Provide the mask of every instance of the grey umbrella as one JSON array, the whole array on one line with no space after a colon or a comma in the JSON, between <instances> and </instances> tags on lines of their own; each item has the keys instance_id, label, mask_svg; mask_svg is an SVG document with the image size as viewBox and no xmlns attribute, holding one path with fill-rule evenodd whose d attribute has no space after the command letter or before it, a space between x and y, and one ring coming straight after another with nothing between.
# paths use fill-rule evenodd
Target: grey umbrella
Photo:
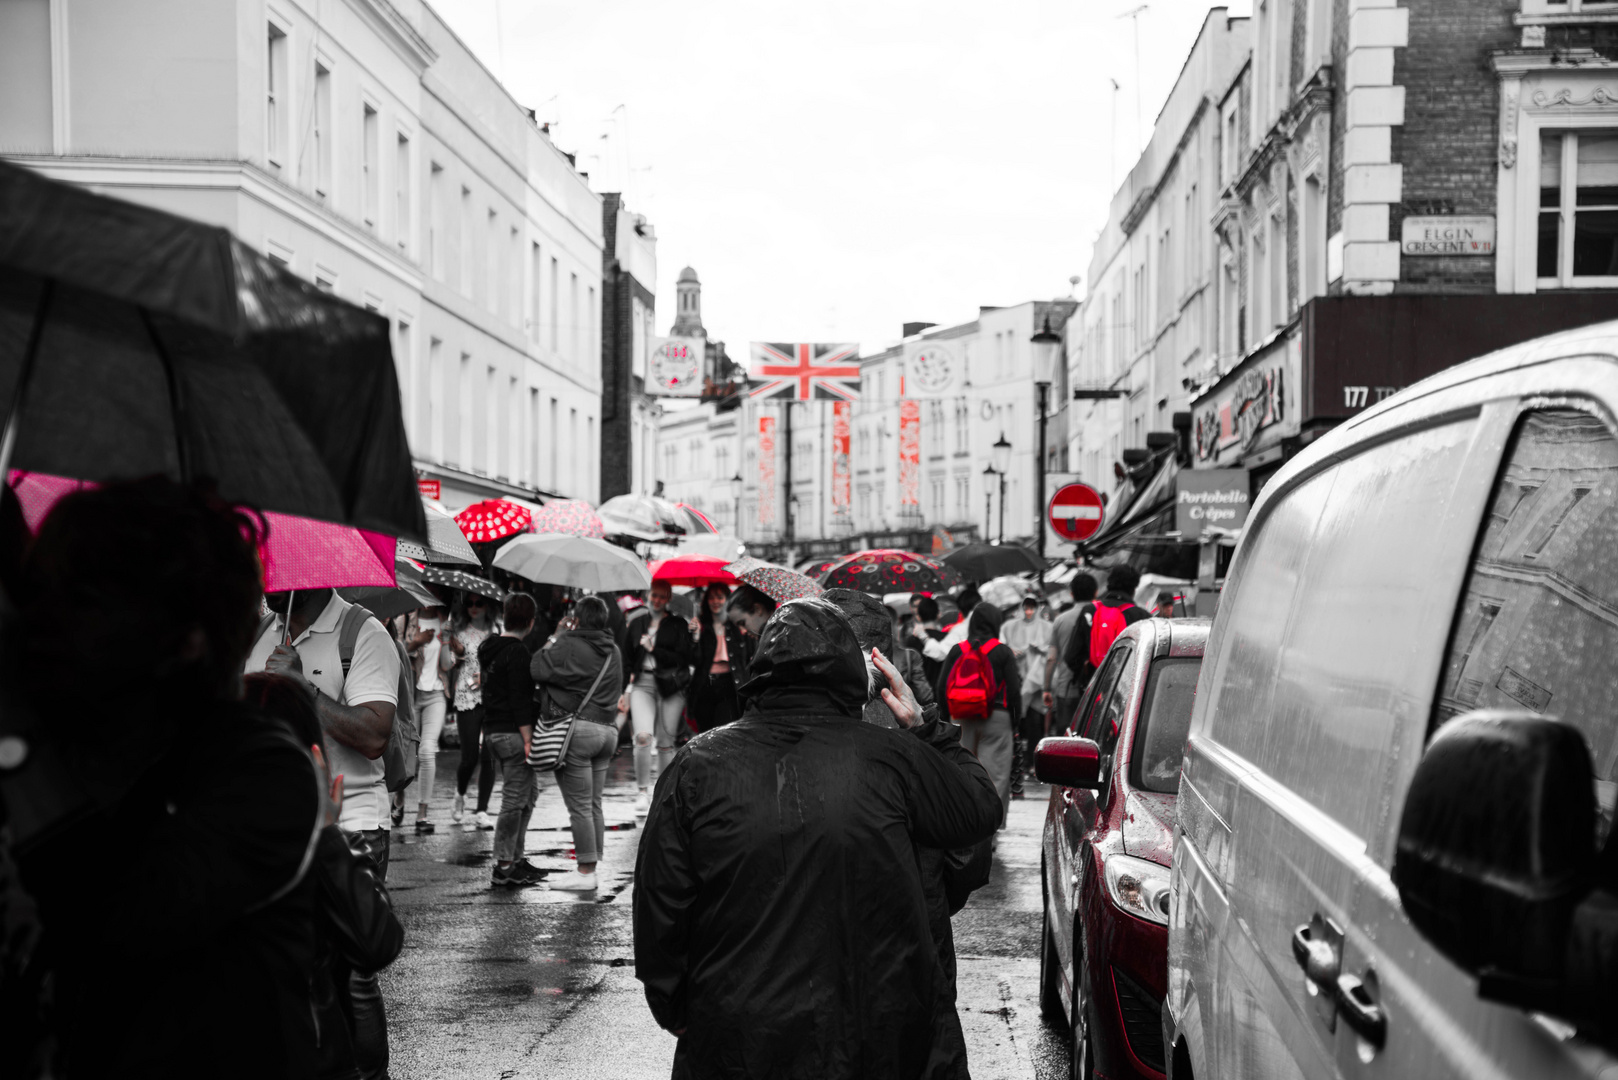
<instances>
[{"instance_id":1,"label":"grey umbrella","mask_svg":"<svg viewBox=\"0 0 1618 1080\"><path fill-rule=\"evenodd\" d=\"M397 547L398 554L421 562L481 566L481 562L452 515L435 500L423 497L422 502L426 518L428 543L424 545L404 540L399 541Z\"/></svg>"}]
</instances>

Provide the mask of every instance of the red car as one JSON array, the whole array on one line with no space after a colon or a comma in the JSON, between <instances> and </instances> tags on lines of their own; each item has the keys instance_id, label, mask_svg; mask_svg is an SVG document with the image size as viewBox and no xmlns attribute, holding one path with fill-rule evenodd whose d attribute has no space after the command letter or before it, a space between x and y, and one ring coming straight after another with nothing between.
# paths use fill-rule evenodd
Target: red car
<instances>
[{"instance_id":1,"label":"red car","mask_svg":"<svg viewBox=\"0 0 1618 1080\"><path fill-rule=\"evenodd\" d=\"M1165 1068L1160 1010L1166 992L1169 885L1177 789L1194 694L1210 621L1154 618L1131 625L1114 642L1072 721L1071 735L1044 739L1035 752L1036 775L1052 787L1042 843L1043 917L1040 1002L1046 1019L1071 1030L1073 1078L1162 1078Z\"/></svg>"}]
</instances>

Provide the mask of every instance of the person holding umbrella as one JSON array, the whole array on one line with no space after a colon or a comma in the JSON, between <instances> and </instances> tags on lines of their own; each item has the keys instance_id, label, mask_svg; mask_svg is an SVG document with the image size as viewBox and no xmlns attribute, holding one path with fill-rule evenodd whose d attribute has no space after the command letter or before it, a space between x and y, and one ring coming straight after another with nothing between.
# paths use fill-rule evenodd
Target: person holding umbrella
<instances>
[{"instance_id":1,"label":"person holding umbrella","mask_svg":"<svg viewBox=\"0 0 1618 1080\"><path fill-rule=\"evenodd\" d=\"M449 640L449 650L456 662L453 684L453 698L460 741L456 783L457 792L452 811L452 822L461 823L465 815L466 794L474 773L478 774L478 789L473 822L479 830L494 829L495 823L488 813L494 784L495 767L491 749L482 738L484 711L479 647L487 639L501 633L500 621L492 614L490 600L476 593L468 592L453 622ZM424 727L422 749L422 775L432 777L425 769L429 746ZM423 787L421 817L425 818L428 789ZM429 747L436 754L436 736Z\"/></svg>"},{"instance_id":2,"label":"person holding umbrella","mask_svg":"<svg viewBox=\"0 0 1618 1080\"><path fill-rule=\"evenodd\" d=\"M658 773L664 771L674 756L675 744L690 682L695 649L687 623L667 616L672 590L667 582L655 580L647 594L647 606L637 611L628 623L626 635L630 645L627 668L630 681L625 693L634 733L636 782L639 790L636 806L637 817L649 812L654 739L658 754Z\"/></svg>"},{"instance_id":3,"label":"person holding umbrella","mask_svg":"<svg viewBox=\"0 0 1618 1080\"><path fill-rule=\"evenodd\" d=\"M690 689L690 710L701 733L730 722L740 715L741 708L736 689L735 662L745 654L740 629L725 620L724 613L732 591L725 584L715 583L707 587L697 613L690 622L697 637L695 668Z\"/></svg>"}]
</instances>

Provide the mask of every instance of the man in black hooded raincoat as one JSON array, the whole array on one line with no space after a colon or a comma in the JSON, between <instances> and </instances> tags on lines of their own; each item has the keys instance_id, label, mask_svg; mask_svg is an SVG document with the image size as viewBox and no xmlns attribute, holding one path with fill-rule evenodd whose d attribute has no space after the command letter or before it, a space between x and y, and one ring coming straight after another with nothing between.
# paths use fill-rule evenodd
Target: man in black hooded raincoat
<instances>
[{"instance_id":1,"label":"man in black hooded raincoat","mask_svg":"<svg viewBox=\"0 0 1618 1080\"><path fill-rule=\"evenodd\" d=\"M743 694L748 706L741 720L693 739L659 780L637 860L634 914L637 971L657 1022L680 1037L672 1073L676 1080L715 1078L965 1078L965 1043L931 935L917 848L964 848L994 834L1001 810L993 784L971 754L957 745L943 753L908 734L861 722L868 684L864 661L849 621L834 605L814 598L783 604L764 629ZM921 710L885 659L896 719L913 724Z\"/></svg>"}]
</instances>

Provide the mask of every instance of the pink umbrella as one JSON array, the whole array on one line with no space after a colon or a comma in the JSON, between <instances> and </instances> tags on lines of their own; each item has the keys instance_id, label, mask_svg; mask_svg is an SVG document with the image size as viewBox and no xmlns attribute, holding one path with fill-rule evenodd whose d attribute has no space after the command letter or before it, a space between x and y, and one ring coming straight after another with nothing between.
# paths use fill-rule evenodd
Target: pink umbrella
<instances>
[{"instance_id":1,"label":"pink umbrella","mask_svg":"<svg viewBox=\"0 0 1618 1080\"><path fill-rule=\"evenodd\" d=\"M270 533L260 548L266 593L334 587L395 586L395 538L336 524L272 512L264 512ZM39 473L12 470L7 479L18 497L27 526L35 532L57 500L74 491L97 485L89 482Z\"/></svg>"},{"instance_id":2,"label":"pink umbrella","mask_svg":"<svg viewBox=\"0 0 1618 1080\"><path fill-rule=\"evenodd\" d=\"M538 513L532 515L532 532L543 534L548 533L565 534L596 539L604 538L605 532L602 520L591 505L583 500L558 499L545 503Z\"/></svg>"}]
</instances>

